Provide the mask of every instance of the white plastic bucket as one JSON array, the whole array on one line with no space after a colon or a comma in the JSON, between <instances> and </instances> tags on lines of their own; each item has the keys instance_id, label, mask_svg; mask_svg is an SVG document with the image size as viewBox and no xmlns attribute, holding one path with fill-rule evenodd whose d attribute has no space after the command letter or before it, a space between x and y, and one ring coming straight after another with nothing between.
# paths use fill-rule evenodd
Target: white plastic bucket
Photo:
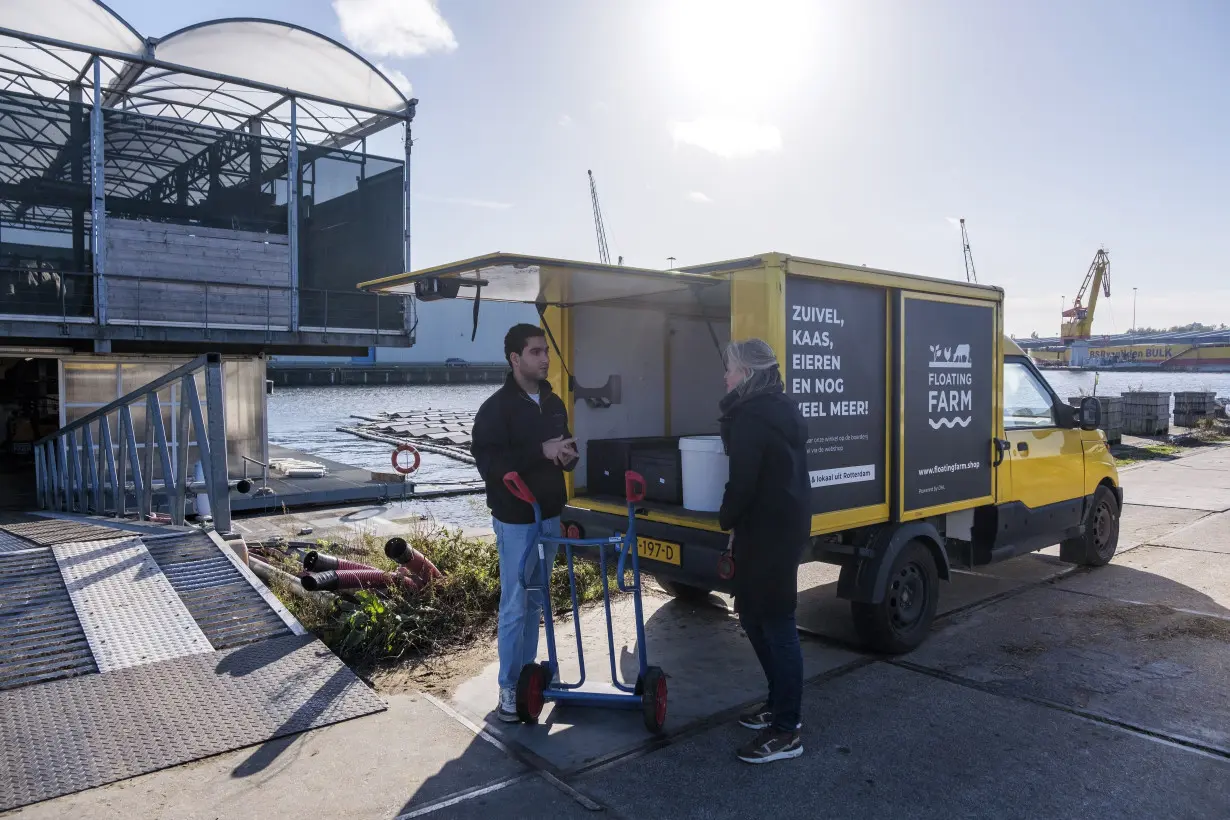
<instances>
[{"instance_id":1,"label":"white plastic bucket","mask_svg":"<svg viewBox=\"0 0 1230 820\"><path fill-rule=\"evenodd\" d=\"M679 438L682 466L683 504L685 509L702 512L715 512L719 511L729 473L728 458L724 451L720 436L693 436Z\"/></svg>"}]
</instances>

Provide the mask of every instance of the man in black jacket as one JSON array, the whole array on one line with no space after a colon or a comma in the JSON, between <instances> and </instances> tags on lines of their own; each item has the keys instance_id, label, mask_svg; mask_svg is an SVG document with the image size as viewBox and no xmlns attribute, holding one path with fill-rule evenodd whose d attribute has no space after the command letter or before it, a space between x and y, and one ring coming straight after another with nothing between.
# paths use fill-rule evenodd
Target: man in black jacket
<instances>
[{"instance_id":1,"label":"man in black jacket","mask_svg":"<svg viewBox=\"0 0 1230 820\"><path fill-rule=\"evenodd\" d=\"M719 514L721 529L732 531L736 609L768 681L768 700L739 718L741 724L761 732L738 752L739 759L752 764L796 757L803 751L800 734L803 663L795 619L798 565L810 533L810 481L806 465L807 427L795 403L785 394L776 357L768 343L758 339L730 343L726 352L726 395L721 402L721 433L729 459L729 476Z\"/></svg>"},{"instance_id":2,"label":"man in black jacket","mask_svg":"<svg viewBox=\"0 0 1230 820\"><path fill-rule=\"evenodd\" d=\"M486 487L487 503L492 512L500 563L501 599L498 618L499 690L498 719L508 722L517 722L515 688L522 666L536 661L542 602L530 598L519 574L522 557L532 551L525 570L530 579L548 577L558 549L553 546L545 550L545 560L540 564L535 547L537 531L532 507L511 494L502 481L505 473L517 471L534 495L541 509L542 534L558 536L562 509L567 499L563 472L572 470L578 461L575 443L569 432L566 406L546 380L550 358L544 332L534 325L519 324L508 330L503 347L511 369L504 385L483 403L475 418L472 434L472 452Z\"/></svg>"}]
</instances>

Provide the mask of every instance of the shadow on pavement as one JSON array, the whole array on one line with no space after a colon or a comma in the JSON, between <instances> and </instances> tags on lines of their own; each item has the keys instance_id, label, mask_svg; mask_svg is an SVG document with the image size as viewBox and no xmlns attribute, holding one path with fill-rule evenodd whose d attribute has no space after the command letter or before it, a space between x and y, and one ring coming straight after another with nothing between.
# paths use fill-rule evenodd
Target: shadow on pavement
<instances>
[{"instance_id":1,"label":"shadow on pavement","mask_svg":"<svg viewBox=\"0 0 1230 820\"><path fill-rule=\"evenodd\" d=\"M1187 790L1170 805L1203 810L1169 816L1215 816L1212 799L1225 800L1201 778L1230 776L1230 746L1230 702L1223 696L1230 662L1230 558L1211 553L1144 546L1115 560L1143 564L1170 561L1157 573L1118 563L1096 570L1072 570L1051 556L1033 555L999 565L996 576L966 575L946 586L948 615L921 649L903 657L877 663L824 643L804 640L809 685L804 692L808 755L796 762L751 768L734 760L733 750L746 734L733 723L737 708L763 695L762 673L734 618L714 601L697 604L646 596L646 633L651 661L669 672L670 698L667 739L652 741L636 712L550 705L537 727L494 723L494 666L458 689L451 706L474 726L483 726L526 766L547 768L626 816L746 817L775 805L774 817L810 817L824 804L827 816L951 817L950 808L976 817L1072 816L1088 804L1090 783L1079 772L1131 772L1136 782L1119 782L1092 801L1102 808L1121 798L1124 816L1147 816L1167 792ZM516 816L524 793L554 793L561 817L584 812L580 804L533 773L468 787L482 793L451 806L440 816ZM799 601L836 636L849 624L848 605L834 598L831 581L803 590ZM590 681L609 675L602 609L582 611ZM614 607L617 667L627 680L636 677L637 661L630 601ZM557 629L565 678L576 672L570 623ZM495 748L477 737L460 759ZM426 807L419 791L406 805L407 812ZM1224 576L1206 566L1211 559L1224 563ZM450 762L436 777L452 778Z\"/></svg>"},{"instance_id":2,"label":"shadow on pavement","mask_svg":"<svg viewBox=\"0 0 1230 820\"><path fill-rule=\"evenodd\" d=\"M732 751L747 734L730 721L648 756L586 774L575 784L628 816L715 818L758 816L770 805L775 817L813 817L822 805L826 817L906 816L916 818L989 817L1223 817L1227 804L1221 785L1230 775L1230 705L1223 692L1230 669L1230 588L1197 577L1210 559L1230 565L1222 555L1191 553L1178 573L1172 565L1165 575L1119 565L1074 574L948 618L919 650L897 661L873 663L806 687L804 715L806 754L798 760L753 768L735 761ZM1114 597L1120 590L1130 590L1131 602Z\"/></svg>"}]
</instances>

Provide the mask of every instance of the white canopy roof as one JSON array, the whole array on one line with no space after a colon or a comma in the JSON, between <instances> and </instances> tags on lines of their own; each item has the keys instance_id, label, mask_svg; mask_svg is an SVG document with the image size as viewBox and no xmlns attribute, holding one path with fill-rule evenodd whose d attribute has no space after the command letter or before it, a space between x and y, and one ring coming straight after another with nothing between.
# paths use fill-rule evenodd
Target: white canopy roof
<instances>
[{"instance_id":1,"label":"white canopy roof","mask_svg":"<svg viewBox=\"0 0 1230 820\"><path fill-rule=\"evenodd\" d=\"M81 101L91 102L93 57L99 55L106 106L235 129L259 116L264 134L284 138L289 128L291 96L296 97L301 140L338 146L413 116L415 101L407 98L388 77L356 52L328 37L290 23L248 18L225 19L196 24L160 38L145 38L99 0L0 0L0 90L21 91L55 99L69 99L73 84L83 84Z\"/></svg>"}]
</instances>

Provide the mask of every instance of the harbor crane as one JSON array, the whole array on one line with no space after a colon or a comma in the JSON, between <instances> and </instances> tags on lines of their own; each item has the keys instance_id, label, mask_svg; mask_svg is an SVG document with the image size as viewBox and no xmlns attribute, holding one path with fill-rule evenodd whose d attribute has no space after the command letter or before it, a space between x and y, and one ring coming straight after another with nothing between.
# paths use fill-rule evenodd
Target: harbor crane
<instances>
[{"instance_id":1,"label":"harbor crane","mask_svg":"<svg viewBox=\"0 0 1230 820\"><path fill-rule=\"evenodd\" d=\"M610 264L610 257L605 229L597 191L596 184L592 170L587 170L593 210L593 215L599 250L599 261L603 264Z\"/></svg>"},{"instance_id":2,"label":"harbor crane","mask_svg":"<svg viewBox=\"0 0 1230 820\"><path fill-rule=\"evenodd\" d=\"M960 225L966 274L968 283L977 283L977 281L971 249L965 223L965 218L960 218Z\"/></svg>"},{"instance_id":3,"label":"harbor crane","mask_svg":"<svg viewBox=\"0 0 1230 820\"><path fill-rule=\"evenodd\" d=\"M1109 255L1104 247L1097 251L1071 308L1062 311L1061 338L1065 345L1074 341L1089 340L1095 310L1100 290L1108 299L1111 294L1109 274ZM1089 299L1088 306L1083 305L1087 294Z\"/></svg>"}]
</instances>

